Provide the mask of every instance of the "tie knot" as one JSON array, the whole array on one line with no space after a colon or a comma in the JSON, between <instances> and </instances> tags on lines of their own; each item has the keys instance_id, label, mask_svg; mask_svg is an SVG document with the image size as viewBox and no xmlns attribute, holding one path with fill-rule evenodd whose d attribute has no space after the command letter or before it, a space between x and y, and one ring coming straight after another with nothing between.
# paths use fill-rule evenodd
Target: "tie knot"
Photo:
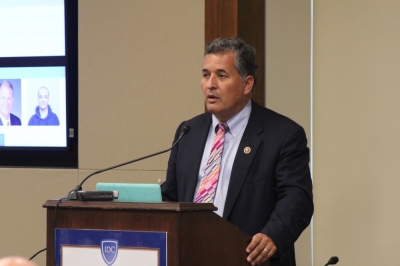
<instances>
[{"instance_id":1,"label":"tie knot","mask_svg":"<svg viewBox=\"0 0 400 266\"><path fill-rule=\"evenodd\" d=\"M221 130L225 132L228 128L228 125L224 122L222 122L218 124L218 130Z\"/></svg>"}]
</instances>

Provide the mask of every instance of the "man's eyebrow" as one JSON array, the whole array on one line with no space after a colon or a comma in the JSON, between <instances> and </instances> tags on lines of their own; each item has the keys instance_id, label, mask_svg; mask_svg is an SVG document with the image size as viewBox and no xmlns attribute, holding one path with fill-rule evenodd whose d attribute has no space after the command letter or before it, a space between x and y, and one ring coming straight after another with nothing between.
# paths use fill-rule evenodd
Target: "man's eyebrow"
<instances>
[{"instance_id":1,"label":"man's eyebrow","mask_svg":"<svg viewBox=\"0 0 400 266\"><path fill-rule=\"evenodd\" d=\"M228 72L224 69L217 69L216 72L221 72L226 73ZM207 69L203 69L202 72L209 72L211 71Z\"/></svg>"}]
</instances>

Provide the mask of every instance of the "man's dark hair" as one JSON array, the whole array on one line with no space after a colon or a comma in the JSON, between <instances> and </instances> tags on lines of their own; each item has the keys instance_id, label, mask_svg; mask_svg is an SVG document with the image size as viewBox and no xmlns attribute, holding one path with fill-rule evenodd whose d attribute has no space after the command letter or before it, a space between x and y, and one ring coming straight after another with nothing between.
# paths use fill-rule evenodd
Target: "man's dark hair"
<instances>
[{"instance_id":1,"label":"man's dark hair","mask_svg":"<svg viewBox=\"0 0 400 266\"><path fill-rule=\"evenodd\" d=\"M208 54L217 54L229 52L234 52L236 56L235 57L234 67L238 72L243 81L247 76L253 76L254 80L256 84L256 73L258 66L255 61L256 57L256 51L254 47L246 43L240 38L231 37L229 38L219 38L212 41L207 44L205 48L204 56Z\"/></svg>"}]
</instances>

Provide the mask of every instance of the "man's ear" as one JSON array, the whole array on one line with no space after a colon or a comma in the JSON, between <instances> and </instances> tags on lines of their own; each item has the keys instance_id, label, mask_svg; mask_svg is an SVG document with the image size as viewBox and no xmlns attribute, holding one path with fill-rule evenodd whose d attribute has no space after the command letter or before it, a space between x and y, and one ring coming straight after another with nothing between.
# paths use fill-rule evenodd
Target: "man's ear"
<instances>
[{"instance_id":1,"label":"man's ear","mask_svg":"<svg viewBox=\"0 0 400 266\"><path fill-rule=\"evenodd\" d=\"M245 86L244 90L244 94L247 95L251 93L254 85L254 77L252 76L247 76L244 81L244 86Z\"/></svg>"}]
</instances>

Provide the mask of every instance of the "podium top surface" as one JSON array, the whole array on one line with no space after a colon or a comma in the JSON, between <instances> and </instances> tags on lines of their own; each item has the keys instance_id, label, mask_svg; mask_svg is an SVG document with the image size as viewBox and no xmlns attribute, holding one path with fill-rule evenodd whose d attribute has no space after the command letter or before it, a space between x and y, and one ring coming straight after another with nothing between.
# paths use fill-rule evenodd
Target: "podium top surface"
<instances>
[{"instance_id":1,"label":"podium top surface","mask_svg":"<svg viewBox=\"0 0 400 266\"><path fill-rule=\"evenodd\" d=\"M140 210L163 211L190 212L193 211L214 211L218 209L211 203L204 203L182 202L171 202L151 203L129 202L100 201L89 201L67 200L63 200L58 204L57 208L68 208L91 209L121 209ZM44 208L55 208L59 199L48 199L43 205Z\"/></svg>"}]
</instances>

